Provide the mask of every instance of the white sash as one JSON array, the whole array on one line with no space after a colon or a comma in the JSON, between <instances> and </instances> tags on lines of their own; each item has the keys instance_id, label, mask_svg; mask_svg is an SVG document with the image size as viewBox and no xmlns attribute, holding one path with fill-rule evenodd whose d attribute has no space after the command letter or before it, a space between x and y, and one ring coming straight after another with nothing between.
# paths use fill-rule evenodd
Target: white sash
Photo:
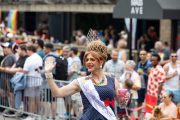
<instances>
[{"instance_id":1,"label":"white sash","mask_svg":"<svg viewBox=\"0 0 180 120\"><path fill-rule=\"evenodd\" d=\"M80 78L77 79L77 80L81 88L81 89L91 104L95 109L107 119L110 120L117 120L115 115L111 108L108 105L107 107L105 106L103 101L101 101L99 95L94 86L91 80L84 77Z\"/></svg>"}]
</instances>

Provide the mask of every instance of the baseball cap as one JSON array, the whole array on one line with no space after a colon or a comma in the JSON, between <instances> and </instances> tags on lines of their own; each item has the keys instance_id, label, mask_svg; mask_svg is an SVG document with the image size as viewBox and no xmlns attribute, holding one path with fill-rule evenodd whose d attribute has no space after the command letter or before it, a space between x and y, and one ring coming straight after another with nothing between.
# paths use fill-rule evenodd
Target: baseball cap
<instances>
[{"instance_id":1,"label":"baseball cap","mask_svg":"<svg viewBox=\"0 0 180 120\"><path fill-rule=\"evenodd\" d=\"M19 39L18 38L15 42L17 43L15 44L25 44L26 42L26 41Z\"/></svg>"},{"instance_id":2,"label":"baseball cap","mask_svg":"<svg viewBox=\"0 0 180 120\"><path fill-rule=\"evenodd\" d=\"M8 48L12 48L13 47L13 43L9 42L4 42L6 43L2 43L2 47Z\"/></svg>"},{"instance_id":3,"label":"baseball cap","mask_svg":"<svg viewBox=\"0 0 180 120\"><path fill-rule=\"evenodd\" d=\"M11 39L15 36L11 33L8 33L7 36L7 38Z\"/></svg>"}]
</instances>

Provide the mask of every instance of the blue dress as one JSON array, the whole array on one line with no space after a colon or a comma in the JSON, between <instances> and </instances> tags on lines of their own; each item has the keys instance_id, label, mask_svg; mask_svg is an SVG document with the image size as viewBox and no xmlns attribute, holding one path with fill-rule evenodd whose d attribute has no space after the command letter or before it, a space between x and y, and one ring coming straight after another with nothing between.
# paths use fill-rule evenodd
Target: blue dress
<instances>
[{"instance_id":1,"label":"blue dress","mask_svg":"<svg viewBox=\"0 0 180 120\"><path fill-rule=\"evenodd\" d=\"M100 97L101 101L105 101L104 102L106 106L110 106L113 111L114 109L114 105L115 89L114 78L108 77L107 75L107 85L101 86L95 86L95 88L97 91ZM83 113L80 119L81 120L107 120L104 116L97 111L90 103L82 91L80 93L82 98L83 106L84 106Z\"/></svg>"}]
</instances>

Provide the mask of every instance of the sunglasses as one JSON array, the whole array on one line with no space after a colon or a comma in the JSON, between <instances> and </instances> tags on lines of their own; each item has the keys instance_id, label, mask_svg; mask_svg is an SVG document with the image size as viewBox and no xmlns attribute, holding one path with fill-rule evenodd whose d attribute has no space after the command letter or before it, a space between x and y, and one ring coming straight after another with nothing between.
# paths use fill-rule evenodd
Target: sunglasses
<instances>
[{"instance_id":1,"label":"sunglasses","mask_svg":"<svg viewBox=\"0 0 180 120\"><path fill-rule=\"evenodd\" d=\"M156 61L158 60L153 60L153 59L150 61Z\"/></svg>"},{"instance_id":2,"label":"sunglasses","mask_svg":"<svg viewBox=\"0 0 180 120\"><path fill-rule=\"evenodd\" d=\"M173 57L178 57L176 56L170 56Z\"/></svg>"}]
</instances>

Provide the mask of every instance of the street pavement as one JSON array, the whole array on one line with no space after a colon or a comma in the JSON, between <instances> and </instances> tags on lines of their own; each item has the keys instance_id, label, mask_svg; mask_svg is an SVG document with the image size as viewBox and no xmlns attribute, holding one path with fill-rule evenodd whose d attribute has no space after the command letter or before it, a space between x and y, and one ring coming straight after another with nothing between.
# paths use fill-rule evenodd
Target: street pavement
<instances>
[{"instance_id":1,"label":"street pavement","mask_svg":"<svg viewBox=\"0 0 180 120\"><path fill-rule=\"evenodd\" d=\"M19 120L21 119L10 118L1 116L3 115L1 113L0 115L0 120Z\"/></svg>"}]
</instances>

